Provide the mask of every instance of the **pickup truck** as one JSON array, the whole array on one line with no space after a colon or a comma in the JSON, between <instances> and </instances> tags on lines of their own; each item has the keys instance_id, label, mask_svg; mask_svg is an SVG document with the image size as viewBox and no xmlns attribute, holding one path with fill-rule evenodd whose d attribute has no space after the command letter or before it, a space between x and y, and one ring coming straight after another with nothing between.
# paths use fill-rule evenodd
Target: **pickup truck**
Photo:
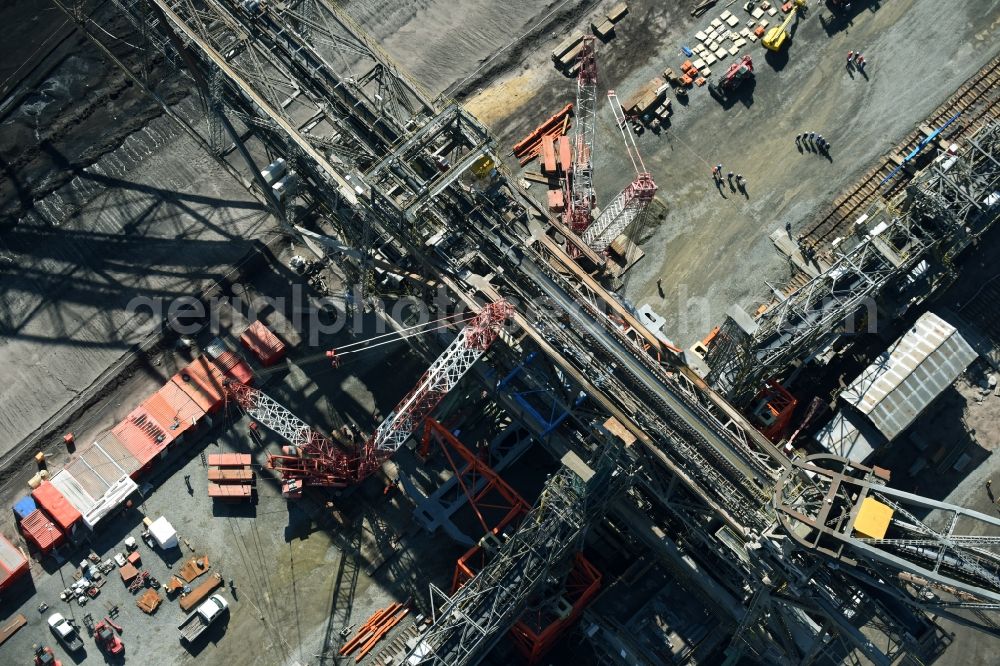
<instances>
[{"instance_id":1,"label":"pickup truck","mask_svg":"<svg viewBox=\"0 0 1000 666\"><path fill-rule=\"evenodd\" d=\"M47 622L52 632L68 652L75 652L81 650L84 645L83 641L75 627L60 613L54 613L49 617Z\"/></svg>"},{"instance_id":2,"label":"pickup truck","mask_svg":"<svg viewBox=\"0 0 1000 666\"><path fill-rule=\"evenodd\" d=\"M219 594L214 594L192 611L178 627L181 634L181 640L190 643L194 641L220 616L228 609L228 601Z\"/></svg>"}]
</instances>

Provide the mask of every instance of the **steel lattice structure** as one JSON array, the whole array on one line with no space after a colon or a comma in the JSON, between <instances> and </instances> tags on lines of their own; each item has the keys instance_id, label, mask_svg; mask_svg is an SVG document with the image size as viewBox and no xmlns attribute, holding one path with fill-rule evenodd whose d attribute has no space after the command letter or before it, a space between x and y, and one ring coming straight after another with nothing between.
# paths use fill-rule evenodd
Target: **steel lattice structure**
<instances>
[{"instance_id":1,"label":"steel lattice structure","mask_svg":"<svg viewBox=\"0 0 1000 666\"><path fill-rule=\"evenodd\" d=\"M293 494L299 488L296 482L311 486L340 487L360 482L376 471L381 463L390 458L421 425L434 408L489 348L499 335L499 330L511 315L514 309L503 300L485 305L427 370L413 390L405 396L356 453L347 451L313 429L268 395L256 388L235 382L227 383L227 391L250 417L288 442L283 455L268 455L268 466L280 472L288 494Z\"/></svg>"},{"instance_id":2,"label":"steel lattice structure","mask_svg":"<svg viewBox=\"0 0 1000 666\"><path fill-rule=\"evenodd\" d=\"M566 201L565 224L575 233L580 234L589 227L593 220L592 211L595 201L595 195L593 187L593 158L594 136L596 125L596 102L597 68L595 50L595 37L587 35L583 38L581 51L578 57L578 66L574 137L574 156L568 196Z\"/></svg>"},{"instance_id":3,"label":"steel lattice structure","mask_svg":"<svg viewBox=\"0 0 1000 666\"><path fill-rule=\"evenodd\" d=\"M609 436L600 441L598 458L591 469L572 452L565 455L561 467L546 483L538 500L512 537L503 544L488 565L450 597L432 587L432 599L442 600L444 604L434 609L434 623L423 635L421 642L410 651L405 663L455 666L476 663L483 658L520 615L528 598L550 578L566 576L571 555L580 549L588 525L603 515L609 499L624 490L631 482L632 468L621 442Z\"/></svg>"},{"instance_id":4,"label":"steel lattice structure","mask_svg":"<svg viewBox=\"0 0 1000 666\"><path fill-rule=\"evenodd\" d=\"M359 469L359 477L364 478L374 471L382 462L395 453L412 434L419 429L425 419L441 400L482 356L497 338L500 329L513 313L512 305L502 300L484 306L481 310L431 365L411 392L404 397L364 444Z\"/></svg>"},{"instance_id":5,"label":"steel lattice structure","mask_svg":"<svg viewBox=\"0 0 1000 666\"><path fill-rule=\"evenodd\" d=\"M905 603L1000 637L1000 616L994 615L1000 608L1000 537L983 535L985 531L1000 529L1000 518L888 487L887 478L868 467L838 456L816 455L794 462L776 487L773 502L781 527L800 547L845 564L845 572L866 582L881 580ZM885 535L867 536L856 529L862 505L870 499L892 510ZM923 521L915 516L914 511L935 512ZM971 618L960 611L972 612Z\"/></svg>"},{"instance_id":6,"label":"steel lattice structure","mask_svg":"<svg viewBox=\"0 0 1000 666\"><path fill-rule=\"evenodd\" d=\"M306 480L310 486L343 487L350 484L355 478L354 456L336 445L332 440L313 429L282 405L262 391L254 387L236 382L228 382L225 387L228 393L251 419L266 427L289 444L283 449L284 455L268 454L268 467L280 472L286 485L284 489L287 495L295 495L299 487L287 484Z\"/></svg>"},{"instance_id":7,"label":"steel lattice structure","mask_svg":"<svg viewBox=\"0 0 1000 666\"><path fill-rule=\"evenodd\" d=\"M678 372L663 380L660 363L629 338L628 330L601 331L612 318L591 312L589 305L611 302L599 286L592 286L580 303L572 302L581 292L567 282L560 263L540 260L522 249L487 194L451 185L460 170L442 171L432 157L442 144L471 126L474 130L454 165L468 164L486 135L468 115L432 119L434 112L360 30L328 2L317 0L268 4L265 12L246 12L246 3L224 0L114 0L141 19L140 31L156 44L144 48L163 51L175 63L178 49L187 50L199 58L194 65L208 73L205 96L302 171L311 197L335 213L346 238L365 238L355 223L361 209L418 261L425 237L440 230L470 238L497 282L448 286L457 294L495 286L521 298L531 321L538 321L550 352L568 371L576 369L591 395L623 410L621 418L650 433L656 441L642 443L649 486L663 489L660 498L708 554L721 546L706 524L721 519L744 539L767 530L773 516L756 500L772 487L769 467L746 432L751 427L721 404L713 404L700 386L689 395L677 382ZM529 529L468 593L456 595L436 618L434 641L418 648L421 658L447 664L451 653L478 660L509 625L508 604L520 604L549 566L566 552L550 546L532 551L529 542L547 537L542 529ZM796 604L822 624L817 641L833 632L849 635L856 585L882 586L880 581L858 583L868 572L861 566L832 577L813 551L768 549L793 584L806 572L819 573L814 593L794 585L764 593L755 608L766 608L784 592L783 605ZM598 516L572 497L568 502L546 497L536 508L556 535L565 521L571 535ZM970 218L981 215L983 204L958 176L965 164L941 180L936 198L927 197L923 210L949 208L964 196L964 209ZM530 299L555 298L562 314L545 319ZM734 570L735 586L759 583L738 570L740 563L724 562L719 569ZM692 492L681 501L672 500L670 488L677 479ZM761 635L781 640L783 652L795 654L781 639L782 629L771 623ZM301 427L273 412L294 437L307 437ZM501 599L491 583L513 581L512 594ZM409 98L409 102L387 100L379 90ZM455 252L436 264L456 268ZM987 166L979 159L971 175L980 178ZM608 336L621 343L620 356L612 354ZM332 64L338 57L348 73L338 75ZM438 280L449 281L448 271L432 272ZM168 42L160 38L160 30L176 33ZM441 649L440 657L426 652L431 645ZM145 13L146 6L158 7L161 13ZM574 315L581 304L586 317ZM435 189L439 200L425 194Z\"/></svg>"},{"instance_id":8,"label":"steel lattice structure","mask_svg":"<svg viewBox=\"0 0 1000 666\"><path fill-rule=\"evenodd\" d=\"M794 359L819 348L843 327L850 328L856 315L865 309L868 320L877 316L876 301L887 287L923 270L934 252L942 257L945 271L949 271L952 258L993 224L1000 215L996 205L988 205L988 197L1000 187L1000 126L992 124L979 131L960 155L940 157L894 205L864 216L856 223L857 233L839 243L831 265L810 281L770 307L755 320L750 331L729 317L720 332L725 343L705 358L711 367L709 380L736 404L745 404L762 386L764 380L783 371Z\"/></svg>"},{"instance_id":9,"label":"steel lattice structure","mask_svg":"<svg viewBox=\"0 0 1000 666\"><path fill-rule=\"evenodd\" d=\"M657 186L650 173L646 170L633 135L628 129L627 120L620 102L614 90L609 90L608 99L615 116L616 122L622 134L629 157L636 173L635 179L605 208L594 222L583 232L582 239L595 251L604 252L613 241L634 223L642 221L642 217L657 191Z\"/></svg>"}]
</instances>

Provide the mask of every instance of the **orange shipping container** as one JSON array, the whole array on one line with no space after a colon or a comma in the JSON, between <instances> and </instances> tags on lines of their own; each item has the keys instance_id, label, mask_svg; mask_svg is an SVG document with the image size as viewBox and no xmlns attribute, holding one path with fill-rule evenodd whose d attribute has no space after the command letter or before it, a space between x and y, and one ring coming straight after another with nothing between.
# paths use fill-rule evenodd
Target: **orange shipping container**
<instances>
[{"instance_id":1,"label":"orange shipping container","mask_svg":"<svg viewBox=\"0 0 1000 666\"><path fill-rule=\"evenodd\" d=\"M50 481L45 480L31 493L38 506L48 514L63 532L69 532L72 527L83 516Z\"/></svg>"},{"instance_id":2,"label":"orange shipping container","mask_svg":"<svg viewBox=\"0 0 1000 666\"><path fill-rule=\"evenodd\" d=\"M241 357L232 351L225 351L215 358L214 362L225 374L239 382L245 384L251 384L253 380L253 374L250 368Z\"/></svg>"},{"instance_id":3,"label":"orange shipping container","mask_svg":"<svg viewBox=\"0 0 1000 666\"><path fill-rule=\"evenodd\" d=\"M171 381L166 383L157 393L170 408L174 416L180 423L180 427L175 430L175 437L198 423L205 414L201 407L179 387Z\"/></svg>"},{"instance_id":4,"label":"orange shipping container","mask_svg":"<svg viewBox=\"0 0 1000 666\"><path fill-rule=\"evenodd\" d=\"M223 404L226 396L224 386L225 374L217 368L207 355L201 355L192 361L189 365L173 376L171 381L177 385L207 413L216 412Z\"/></svg>"},{"instance_id":5,"label":"orange shipping container","mask_svg":"<svg viewBox=\"0 0 1000 666\"><path fill-rule=\"evenodd\" d=\"M16 581L20 577L28 573L29 569L29 564L27 559L4 535L0 534L0 592L4 591Z\"/></svg>"},{"instance_id":6,"label":"orange shipping container","mask_svg":"<svg viewBox=\"0 0 1000 666\"><path fill-rule=\"evenodd\" d=\"M240 337L241 343L266 367L278 362L285 355L285 344L259 320L252 323L243 333Z\"/></svg>"},{"instance_id":7,"label":"orange shipping container","mask_svg":"<svg viewBox=\"0 0 1000 666\"><path fill-rule=\"evenodd\" d=\"M63 532L40 510L36 509L19 523L24 536L38 548L41 552L46 553L53 548L61 544L65 539Z\"/></svg>"},{"instance_id":8,"label":"orange shipping container","mask_svg":"<svg viewBox=\"0 0 1000 666\"><path fill-rule=\"evenodd\" d=\"M565 174L569 173L572 161L569 137L564 135L559 137L559 163L563 173Z\"/></svg>"},{"instance_id":9,"label":"orange shipping container","mask_svg":"<svg viewBox=\"0 0 1000 666\"><path fill-rule=\"evenodd\" d=\"M164 431L141 405L131 412L128 417L111 430L117 438L137 460L140 467L144 467L162 452L174 438L170 431Z\"/></svg>"},{"instance_id":10,"label":"orange shipping container","mask_svg":"<svg viewBox=\"0 0 1000 666\"><path fill-rule=\"evenodd\" d=\"M542 168L543 172L547 174L552 174L556 172L555 139L553 136L544 136L542 140L542 159L543 157Z\"/></svg>"}]
</instances>

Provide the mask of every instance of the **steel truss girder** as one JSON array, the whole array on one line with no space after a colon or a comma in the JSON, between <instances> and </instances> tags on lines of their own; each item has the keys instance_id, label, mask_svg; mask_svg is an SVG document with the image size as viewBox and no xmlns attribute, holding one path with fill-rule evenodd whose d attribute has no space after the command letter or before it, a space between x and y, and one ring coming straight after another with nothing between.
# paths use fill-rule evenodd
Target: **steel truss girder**
<instances>
[{"instance_id":1,"label":"steel truss girder","mask_svg":"<svg viewBox=\"0 0 1000 666\"><path fill-rule=\"evenodd\" d=\"M486 567L449 597L432 590L432 600L441 599L443 604L433 608L434 622L406 657L406 663L455 666L477 663L495 644L521 613L528 599L552 577L566 575L569 556L580 549L587 525L602 517L609 499L627 486L631 478L631 467L620 441L607 435L598 446L598 459L592 468L585 465L573 454L567 454L560 469L547 481L537 503L522 521L518 530L503 544Z\"/></svg>"},{"instance_id":2,"label":"steel truss girder","mask_svg":"<svg viewBox=\"0 0 1000 666\"><path fill-rule=\"evenodd\" d=\"M946 168L936 163L920 175L911 187L912 204L908 210L895 213L884 207L878 214L864 220L867 229L842 242L838 257L827 270L767 309L756 321L756 327L743 342L727 354L710 354L715 359L709 379L737 404L745 404L758 390L763 379L778 374L794 359L814 349L864 307L874 308L874 301L886 287L911 271L939 247L946 263L975 236L980 235L995 222L999 214L995 205L991 212L984 207L985 198L1000 186L1000 170L997 166L1000 153L1000 124L994 123L981 129L969 142L969 147ZM977 224L968 224L977 213Z\"/></svg>"},{"instance_id":3,"label":"steel truss girder","mask_svg":"<svg viewBox=\"0 0 1000 666\"><path fill-rule=\"evenodd\" d=\"M578 234L583 232L592 221L592 209L595 204L595 195L593 187L593 160L594 138L596 126L596 101L597 67L595 49L595 37L587 35L583 38L581 51L578 57L578 66L574 137L574 155L570 180L569 199L566 203L567 226Z\"/></svg>"},{"instance_id":4,"label":"steel truss girder","mask_svg":"<svg viewBox=\"0 0 1000 666\"><path fill-rule=\"evenodd\" d=\"M980 536L984 530L1000 528L1000 518L890 488L867 467L837 456L815 455L794 463L775 490L774 505L783 529L802 547L847 564L850 572L857 566L871 569L882 581L879 587L902 588L908 584L920 592L931 591L931 596L909 593L901 595L920 607L933 609L964 608L980 612L995 609L1000 602L1000 542L995 538ZM857 534L853 528L863 500L869 497L893 509L891 528L894 537L870 539ZM943 520L944 528L936 529L914 517L910 506L936 512Z\"/></svg>"},{"instance_id":5,"label":"steel truss girder","mask_svg":"<svg viewBox=\"0 0 1000 666\"><path fill-rule=\"evenodd\" d=\"M418 428L446 394L454 387L487 350L498 336L499 330L513 313L513 306L502 300L484 306L431 365L411 391L398 404L393 411L378 427L364 446L359 475L362 479L372 472L386 459L395 453Z\"/></svg>"}]
</instances>

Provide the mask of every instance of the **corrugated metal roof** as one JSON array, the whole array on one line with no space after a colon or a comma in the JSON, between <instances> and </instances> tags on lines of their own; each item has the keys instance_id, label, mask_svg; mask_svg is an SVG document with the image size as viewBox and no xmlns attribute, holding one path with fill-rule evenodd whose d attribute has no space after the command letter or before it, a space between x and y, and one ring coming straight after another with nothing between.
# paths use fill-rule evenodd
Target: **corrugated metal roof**
<instances>
[{"instance_id":1,"label":"corrugated metal roof","mask_svg":"<svg viewBox=\"0 0 1000 666\"><path fill-rule=\"evenodd\" d=\"M81 518L81 514L50 481L46 480L41 483L38 488L34 489L32 494L38 504L55 522L63 531L67 531Z\"/></svg>"},{"instance_id":2,"label":"corrugated metal roof","mask_svg":"<svg viewBox=\"0 0 1000 666\"><path fill-rule=\"evenodd\" d=\"M881 433L891 440L912 423L917 417L944 389L948 387L978 355L954 327L933 313L928 312L921 316L910 330L896 341L884 352L841 393L842 398L868 417Z\"/></svg>"},{"instance_id":3,"label":"corrugated metal roof","mask_svg":"<svg viewBox=\"0 0 1000 666\"><path fill-rule=\"evenodd\" d=\"M55 486L73 507L82 515L91 509L96 501L95 496L90 494L76 478L73 474L64 469L55 474L50 480L53 486ZM100 496L99 492L96 497Z\"/></svg>"},{"instance_id":4,"label":"corrugated metal roof","mask_svg":"<svg viewBox=\"0 0 1000 666\"><path fill-rule=\"evenodd\" d=\"M65 539L64 535L54 523L41 510L35 510L21 521L20 526L23 534L43 552L47 552Z\"/></svg>"},{"instance_id":5,"label":"corrugated metal roof","mask_svg":"<svg viewBox=\"0 0 1000 666\"><path fill-rule=\"evenodd\" d=\"M266 366L270 365L279 360L285 353L285 344L259 320L252 323L240 336L240 340L245 347Z\"/></svg>"},{"instance_id":6,"label":"corrugated metal roof","mask_svg":"<svg viewBox=\"0 0 1000 666\"><path fill-rule=\"evenodd\" d=\"M211 361L208 356L200 355L170 380L177 385L206 412L214 412L223 404L225 397L224 382L226 377Z\"/></svg>"},{"instance_id":7,"label":"corrugated metal roof","mask_svg":"<svg viewBox=\"0 0 1000 666\"><path fill-rule=\"evenodd\" d=\"M21 569L27 569L27 560L22 554L4 535L0 534L0 565L8 574L2 579L5 583L12 573Z\"/></svg>"},{"instance_id":8,"label":"corrugated metal roof","mask_svg":"<svg viewBox=\"0 0 1000 666\"><path fill-rule=\"evenodd\" d=\"M144 408L140 405L112 430L115 436L136 459L140 467L144 466L161 452L173 439L172 434L164 430L149 416Z\"/></svg>"},{"instance_id":9,"label":"corrugated metal roof","mask_svg":"<svg viewBox=\"0 0 1000 666\"><path fill-rule=\"evenodd\" d=\"M116 436L113 431L108 431L103 434L93 443L92 447L96 447L102 455L110 461L108 464L121 469L126 475L130 476L141 467L135 457ZM114 474L102 474L107 479ZM93 464L88 456L88 464Z\"/></svg>"},{"instance_id":10,"label":"corrugated metal roof","mask_svg":"<svg viewBox=\"0 0 1000 666\"><path fill-rule=\"evenodd\" d=\"M175 430L175 437L179 432L183 432L192 427L206 414L191 397L182 389L171 381L165 384L157 393L169 406L180 425Z\"/></svg>"},{"instance_id":11,"label":"corrugated metal roof","mask_svg":"<svg viewBox=\"0 0 1000 666\"><path fill-rule=\"evenodd\" d=\"M154 393L141 403L147 414L159 425L162 430L171 432L175 437L178 432L182 430L180 422L176 412L170 403L159 393Z\"/></svg>"},{"instance_id":12,"label":"corrugated metal roof","mask_svg":"<svg viewBox=\"0 0 1000 666\"><path fill-rule=\"evenodd\" d=\"M824 426L819 428L813 437L823 448L835 455L846 457L855 462L862 462L882 443L877 432L869 433L863 431L873 429L862 423L860 429L851 419L851 415L839 410ZM853 417L860 419L864 417Z\"/></svg>"},{"instance_id":13,"label":"corrugated metal roof","mask_svg":"<svg viewBox=\"0 0 1000 666\"><path fill-rule=\"evenodd\" d=\"M253 379L253 374L251 369L239 355L232 351L225 351L215 358L215 362L221 370L234 379L244 384L251 384Z\"/></svg>"},{"instance_id":14,"label":"corrugated metal roof","mask_svg":"<svg viewBox=\"0 0 1000 666\"><path fill-rule=\"evenodd\" d=\"M63 471L71 475L89 499L82 499L78 503L67 489L62 488L57 481L61 473L54 476L52 481L84 515L91 510L93 505L124 478L129 478L140 466L134 456L118 441L114 434L109 432L96 442L82 451L79 456L69 463Z\"/></svg>"}]
</instances>

